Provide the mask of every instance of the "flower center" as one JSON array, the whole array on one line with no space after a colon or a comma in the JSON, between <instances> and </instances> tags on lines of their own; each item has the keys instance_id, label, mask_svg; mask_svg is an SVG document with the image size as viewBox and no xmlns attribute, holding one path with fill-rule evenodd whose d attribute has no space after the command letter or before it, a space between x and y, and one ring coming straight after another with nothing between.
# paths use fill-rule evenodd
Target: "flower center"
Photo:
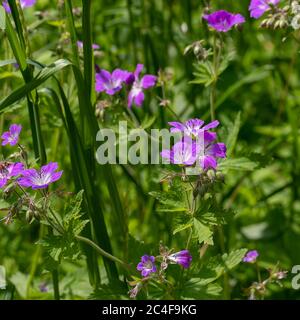
<instances>
[{"instance_id":1,"label":"flower center","mask_svg":"<svg viewBox=\"0 0 300 320\"><path fill-rule=\"evenodd\" d=\"M153 266L151 261L148 261L144 263L144 268L148 269L152 269Z\"/></svg>"}]
</instances>

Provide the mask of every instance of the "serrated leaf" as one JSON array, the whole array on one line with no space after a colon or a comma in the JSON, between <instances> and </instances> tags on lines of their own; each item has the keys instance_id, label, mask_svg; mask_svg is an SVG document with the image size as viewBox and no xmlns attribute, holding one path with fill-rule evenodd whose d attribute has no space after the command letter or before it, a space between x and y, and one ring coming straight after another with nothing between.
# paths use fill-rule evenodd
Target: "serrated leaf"
<instances>
[{"instance_id":1,"label":"serrated leaf","mask_svg":"<svg viewBox=\"0 0 300 320\"><path fill-rule=\"evenodd\" d=\"M228 254L223 254L222 257L224 263L226 268L228 269L232 269L240 263L245 255L247 251L247 249L243 248L244 249L239 249L231 252Z\"/></svg>"},{"instance_id":2,"label":"serrated leaf","mask_svg":"<svg viewBox=\"0 0 300 320\"><path fill-rule=\"evenodd\" d=\"M177 183L174 182L168 191L155 191L149 192L149 194L158 200L161 205L158 209L158 211L175 212L179 212L186 211L190 210L186 207L186 203L183 197L185 191L181 184Z\"/></svg>"},{"instance_id":3,"label":"serrated leaf","mask_svg":"<svg viewBox=\"0 0 300 320\"><path fill-rule=\"evenodd\" d=\"M195 282L197 278L197 283L202 286L207 285L218 279L220 277L226 272L236 267L242 260L248 249L241 248L243 249L238 249L233 251L228 254L219 255L212 257L202 266L200 270L195 270L194 273L196 277L194 280Z\"/></svg>"},{"instance_id":4,"label":"serrated leaf","mask_svg":"<svg viewBox=\"0 0 300 320\"><path fill-rule=\"evenodd\" d=\"M198 242L201 244L202 242L208 244L213 245L213 241L212 237L213 233L210 228L199 221L198 219L194 218L193 223L195 237L196 237Z\"/></svg>"},{"instance_id":5,"label":"serrated leaf","mask_svg":"<svg viewBox=\"0 0 300 320\"><path fill-rule=\"evenodd\" d=\"M179 225L174 229L173 234L174 236L177 233L192 227L193 225L193 221L189 221L188 223Z\"/></svg>"},{"instance_id":6,"label":"serrated leaf","mask_svg":"<svg viewBox=\"0 0 300 320\"><path fill-rule=\"evenodd\" d=\"M200 62L196 64L194 64L194 66L196 70L193 74L195 77L196 78L189 83L200 84L204 84L206 87L213 83L215 81L215 77L212 64L210 61L206 61L204 62Z\"/></svg>"}]
</instances>

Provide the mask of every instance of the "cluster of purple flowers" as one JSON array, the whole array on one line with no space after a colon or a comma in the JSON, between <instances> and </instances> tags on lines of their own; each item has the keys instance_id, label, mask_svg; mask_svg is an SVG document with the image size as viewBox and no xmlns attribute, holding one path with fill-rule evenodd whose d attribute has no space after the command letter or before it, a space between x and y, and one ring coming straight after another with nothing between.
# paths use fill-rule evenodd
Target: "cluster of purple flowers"
<instances>
[{"instance_id":1,"label":"cluster of purple flowers","mask_svg":"<svg viewBox=\"0 0 300 320\"><path fill-rule=\"evenodd\" d=\"M19 176L16 181L20 186L25 187L30 187L33 189L42 189L48 187L48 185L60 179L63 171L57 171L59 165L55 162L51 162L43 166L38 170L32 168L30 169L24 169L23 163L19 162L14 163L8 162L2 162L0 165L0 188L3 188L11 178ZM17 145L22 126L17 124L12 124L9 129L9 131L4 132L1 137L3 146L8 144L12 146Z\"/></svg>"},{"instance_id":2,"label":"cluster of purple flowers","mask_svg":"<svg viewBox=\"0 0 300 320\"><path fill-rule=\"evenodd\" d=\"M237 14L231 13L225 10L221 10L208 14L203 15L203 19L207 21L209 26L219 32L226 32L233 28L232 27L240 25L245 23L246 19L241 14ZM281 0L251 0L249 7L250 15L253 18L257 19L261 17L264 13L272 8L272 6L277 6Z\"/></svg>"},{"instance_id":3,"label":"cluster of purple flowers","mask_svg":"<svg viewBox=\"0 0 300 320\"><path fill-rule=\"evenodd\" d=\"M204 121L200 119L191 119L184 123L176 122L168 122L171 126L170 132L180 132L184 135L181 140L174 144L171 150L163 150L160 155L171 163L182 165L191 166L198 162L203 170L206 170L210 168L215 169L217 168L217 158L226 158L226 145L223 143L214 143L217 137L216 133L208 130L215 128L219 125L219 121L216 120L204 126Z\"/></svg>"},{"instance_id":4,"label":"cluster of purple flowers","mask_svg":"<svg viewBox=\"0 0 300 320\"><path fill-rule=\"evenodd\" d=\"M139 107L142 106L145 97L144 94L144 90L155 86L156 81L157 77L153 75L145 75L140 79L140 74L143 68L143 64L138 64L134 72L130 72L125 70L115 69L111 74L108 70L100 69L96 74L96 92L104 92L109 95L113 95L120 91L124 85L131 86L130 90L128 94L128 101L127 103L129 108L134 104Z\"/></svg>"},{"instance_id":5,"label":"cluster of purple flowers","mask_svg":"<svg viewBox=\"0 0 300 320\"><path fill-rule=\"evenodd\" d=\"M182 265L181 266L186 269L189 268L192 261L192 257L189 251L187 250L183 250L166 256L166 261L165 263L169 262L170 263ZM151 273L155 273L157 272L157 268L155 264L155 257L153 256L145 255L141 257L141 262L139 262L137 266L137 270L140 271L142 276L144 277L148 277ZM163 268L166 269L166 267Z\"/></svg>"},{"instance_id":6,"label":"cluster of purple flowers","mask_svg":"<svg viewBox=\"0 0 300 320\"><path fill-rule=\"evenodd\" d=\"M33 6L36 2L36 0L20 0L20 3L22 8L29 7ZM8 14L9 12L10 14L11 10L10 8L7 0L3 0L5 1L2 1L2 4Z\"/></svg>"}]
</instances>

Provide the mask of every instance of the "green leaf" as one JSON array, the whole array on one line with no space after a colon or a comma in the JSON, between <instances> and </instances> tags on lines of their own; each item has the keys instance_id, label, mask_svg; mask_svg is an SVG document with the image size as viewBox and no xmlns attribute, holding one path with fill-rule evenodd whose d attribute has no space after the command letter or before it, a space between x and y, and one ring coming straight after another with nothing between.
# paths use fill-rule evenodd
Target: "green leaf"
<instances>
[{"instance_id":1,"label":"green leaf","mask_svg":"<svg viewBox=\"0 0 300 320\"><path fill-rule=\"evenodd\" d=\"M149 192L149 194L158 200L161 205L158 209L157 211L174 212L181 212L190 210L186 207L186 203L185 200L183 196L185 192L184 188L180 183L173 181L173 183L167 191L155 191Z\"/></svg>"},{"instance_id":2,"label":"green leaf","mask_svg":"<svg viewBox=\"0 0 300 320\"><path fill-rule=\"evenodd\" d=\"M156 116L150 116L146 115L141 124L141 128L146 129L152 126L156 119Z\"/></svg>"},{"instance_id":3,"label":"green leaf","mask_svg":"<svg viewBox=\"0 0 300 320\"><path fill-rule=\"evenodd\" d=\"M0 113L4 112L6 108L7 108L12 104L16 102L24 97L43 83L57 72L65 68L66 67L71 65L71 62L67 60L63 59L59 59L53 63L43 68L37 75L34 79L18 89L17 89L7 97L0 101Z\"/></svg>"},{"instance_id":4,"label":"green leaf","mask_svg":"<svg viewBox=\"0 0 300 320\"><path fill-rule=\"evenodd\" d=\"M248 171L252 171L257 167L257 163L252 161L245 157L241 157L243 158L230 159L226 159L220 162L218 167L220 171L226 172L229 170Z\"/></svg>"},{"instance_id":5,"label":"green leaf","mask_svg":"<svg viewBox=\"0 0 300 320\"><path fill-rule=\"evenodd\" d=\"M213 284L205 285L205 286L200 283L198 278L193 278L185 282L183 292L182 290L181 296L182 298L195 299L215 299L220 296L220 295L222 291L222 287L218 284Z\"/></svg>"},{"instance_id":6,"label":"green leaf","mask_svg":"<svg viewBox=\"0 0 300 320\"><path fill-rule=\"evenodd\" d=\"M233 127L230 128L226 143L227 149L227 158L231 158L230 157L235 147L238 135L240 128L241 122L240 118L241 112L238 112L234 122Z\"/></svg>"},{"instance_id":7,"label":"green leaf","mask_svg":"<svg viewBox=\"0 0 300 320\"><path fill-rule=\"evenodd\" d=\"M61 235L48 235L37 243L47 248L47 250L51 258L55 262L59 264L62 259L67 259L72 261L76 260L81 257L81 252L79 247L78 242L75 238L75 236L79 235L89 221L90 220L83 220L82 217L81 207L83 195L83 190L70 199L66 205L64 211L65 213L62 219L62 223L65 233Z\"/></svg>"},{"instance_id":8,"label":"green leaf","mask_svg":"<svg viewBox=\"0 0 300 320\"><path fill-rule=\"evenodd\" d=\"M19 295L24 299L25 299L27 295L27 291L26 286L28 279L28 275L25 274L18 271L19 272L17 272L11 276L9 280L12 282L18 292Z\"/></svg>"},{"instance_id":9,"label":"green leaf","mask_svg":"<svg viewBox=\"0 0 300 320\"><path fill-rule=\"evenodd\" d=\"M233 251L228 254L219 255L212 257L207 261L203 264L200 270L196 270L193 272L196 277L193 282L196 282L196 278L199 286L205 286L213 282L223 275L224 273L229 271L236 267L242 260L248 249L243 248L239 249Z\"/></svg>"},{"instance_id":10,"label":"green leaf","mask_svg":"<svg viewBox=\"0 0 300 320\"><path fill-rule=\"evenodd\" d=\"M173 235L175 235L177 233L192 227L193 225L193 221L191 220L187 223L178 225L175 229L174 228Z\"/></svg>"},{"instance_id":11,"label":"green leaf","mask_svg":"<svg viewBox=\"0 0 300 320\"><path fill-rule=\"evenodd\" d=\"M83 190L79 191L74 197L70 199L69 203L66 204L65 209L65 215L63 219L63 224L65 229L69 235L75 237L73 236L79 235L85 226L89 221L90 220L82 220L81 218L82 216L81 207L83 196Z\"/></svg>"},{"instance_id":12,"label":"green leaf","mask_svg":"<svg viewBox=\"0 0 300 320\"><path fill-rule=\"evenodd\" d=\"M10 18L6 13L6 33L11 47L15 57L17 61L20 66L21 70L25 70L27 66L26 61L26 57L25 53L22 48L16 33L10 20Z\"/></svg>"},{"instance_id":13,"label":"green leaf","mask_svg":"<svg viewBox=\"0 0 300 320\"><path fill-rule=\"evenodd\" d=\"M201 244L202 242L208 244L213 245L213 239L212 237L213 233L210 228L199 221L198 219L194 218L193 222L194 230L195 237L196 237L198 242Z\"/></svg>"},{"instance_id":14,"label":"green leaf","mask_svg":"<svg viewBox=\"0 0 300 320\"><path fill-rule=\"evenodd\" d=\"M225 209L214 200L214 198L209 198L207 199L203 199L198 209L195 214L195 217L202 223L206 225L211 225L211 226L224 224L228 223L226 222L233 217L234 213L232 210L227 210Z\"/></svg>"},{"instance_id":15,"label":"green leaf","mask_svg":"<svg viewBox=\"0 0 300 320\"><path fill-rule=\"evenodd\" d=\"M6 14L5 10L3 6L0 6L0 29L4 30L6 27Z\"/></svg>"},{"instance_id":16,"label":"green leaf","mask_svg":"<svg viewBox=\"0 0 300 320\"><path fill-rule=\"evenodd\" d=\"M199 62L194 64L194 68L197 70L192 74L195 76L195 80L194 80L189 83L198 84L204 84L206 87L213 83L215 81L215 77L212 64L210 61L207 61L203 62Z\"/></svg>"},{"instance_id":17,"label":"green leaf","mask_svg":"<svg viewBox=\"0 0 300 320\"><path fill-rule=\"evenodd\" d=\"M231 252L228 254L226 253L222 255L222 258L226 269L232 269L238 265L241 262L247 251L247 249L243 248Z\"/></svg>"}]
</instances>

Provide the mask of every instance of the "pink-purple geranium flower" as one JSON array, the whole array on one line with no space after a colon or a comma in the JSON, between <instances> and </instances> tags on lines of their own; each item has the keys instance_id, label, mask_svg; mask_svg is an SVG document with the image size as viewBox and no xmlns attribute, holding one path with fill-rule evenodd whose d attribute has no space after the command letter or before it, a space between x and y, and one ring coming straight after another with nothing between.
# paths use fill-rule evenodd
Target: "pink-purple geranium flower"
<instances>
[{"instance_id":1,"label":"pink-purple geranium flower","mask_svg":"<svg viewBox=\"0 0 300 320\"><path fill-rule=\"evenodd\" d=\"M251 250L250 252L249 250L243 259L243 262L252 263L254 263L259 255L258 251L256 250Z\"/></svg>"},{"instance_id":2,"label":"pink-purple geranium flower","mask_svg":"<svg viewBox=\"0 0 300 320\"><path fill-rule=\"evenodd\" d=\"M203 132L216 127L219 125L219 121L216 120L204 126L204 121L200 119L194 118L196 119L191 119L183 123L179 122L169 122L168 124L171 126L170 131L173 132L183 132L184 135L193 138L197 138L201 132ZM214 133L211 134L215 137Z\"/></svg>"},{"instance_id":3,"label":"pink-purple geranium flower","mask_svg":"<svg viewBox=\"0 0 300 320\"><path fill-rule=\"evenodd\" d=\"M245 18L240 14L234 14L224 10L220 10L209 14L207 14L203 15L203 19L207 21L209 26L216 30L220 32L226 32L230 30L233 26L242 24L245 22Z\"/></svg>"},{"instance_id":4,"label":"pink-purple geranium flower","mask_svg":"<svg viewBox=\"0 0 300 320\"><path fill-rule=\"evenodd\" d=\"M170 163L190 166L198 162L202 169L205 170L211 168L215 170L217 167L217 158L226 158L226 145L223 143L212 143L216 140L217 136L215 132L208 131L218 126L219 122L216 120L204 126L204 121L200 119L192 119L183 123L177 122L170 122L171 127L170 132L182 132L183 138L172 147L171 150L164 150L160 153L163 158L168 159Z\"/></svg>"},{"instance_id":5,"label":"pink-purple geranium flower","mask_svg":"<svg viewBox=\"0 0 300 320\"><path fill-rule=\"evenodd\" d=\"M137 268L138 271L141 271L141 275L144 277L146 277L150 275L151 273L155 273L157 271L157 267L155 265L155 257L153 256L145 255L141 257L141 262L138 263Z\"/></svg>"},{"instance_id":6,"label":"pink-purple geranium flower","mask_svg":"<svg viewBox=\"0 0 300 320\"><path fill-rule=\"evenodd\" d=\"M3 188L7 183L9 179L22 173L23 169L23 164L19 162L15 163L11 163L1 162L0 165L0 188Z\"/></svg>"},{"instance_id":7,"label":"pink-purple geranium flower","mask_svg":"<svg viewBox=\"0 0 300 320\"><path fill-rule=\"evenodd\" d=\"M99 92L104 92L108 94L109 95L113 95L121 90L123 84L128 77L129 76L129 72L124 70L119 69L115 69L111 74L109 71L103 69L99 69L101 70L97 73L96 74L96 91Z\"/></svg>"},{"instance_id":8,"label":"pink-purple geranium flower","mask_svg":"<svg viewBox=\"0 0 300 320\"><path fill-rule=\"evenodd\" d=\"M36 2L36 0L20 0L20 3L22 8L29 7L33 6ZM6 12L11 13L11 9L10 8L7 0L3 0L5 1L2 1L2 4L6 11Z\"/></svg>"},{"instance_id":9,"label":"pink-purple geranium flower","mask_svg":"<svg viewBox=\"0 0 300 320\"><path fill-rule=\"evenodd\" d=\"M192 261L192 257L189 251L187 250L183 250L176 253L174 253L168 256L168 260L173 263L175 263L181 265L185 268L189 268Z\"/></svg>"},{"instance_id":10,"label":"pink-purple geranium flower","mask_svg":"<svg viewBox=\"0 0 300 320\"><path fill-rule=\"evenodd\" d=\"M139 77L141 72L143 68L143 64L138 64L134 73L129 75L126 82L130 85L132 82L132 87L128 95L128 106L129 108L134 104L139 107L143 104L144 98L144 90L152 87L155 86L156 81L157 77L153 75L145 75L140 79Z\"/></svg>"},{"instance_id":11,"label":"pink-purple geranium flower","mask_svg":"<svg viewBox=\"0 0 300 320\"><path fill-rule=\"evenodd\" d=\"M166 159L171 163L174 164L191 166L192 165L197 161L199 150L197 143L189 137L183 137L183 139L174 144L171 150L166 149L161 151L161 156Z\"/></svg>"},{"instance_id":12,"label":"pink-purple geranium flower","mask_svg":"<svg viewBox=\"0 0 300 320\"><path fill-rule=\"evenodd\" d=\"M60 179L63 172L64 171L57 171L59 165L55 162L51 162L46 165L42 166L40 170L32 169L27 169L22 171L22 175L18 180L18 184L24 187L30 187L33 189L40 189L48 187L48 185Z\"/></svg>"},{"instance_id":13,"label":"pink-purple geranium flower","mask_svg":"<svg viewBox=\"0 0 300 320\"><path fill-rule=\"evenodd\" d=\"M100 48L101 47L97 44L92 44L92 49L95 50L99 50ZM81 41L77 41L77 44L78 48L83 49L83 42Z\"/></svg>"},{"instance_id":14,"label":"pink-purple geranium flower","mask_svg":"<svg viewBox=\"0 0 300 320\"><path fill-rule=\"evenodd\" d=\"M257 19L261 17L265 12L271 9L271 7L270 5L276 6L280 1L281 0L251 0L251 2L249 6L250 16L253 18Z\"/></svg>"},{"instance_id":15,"label":"pink-purple geranium flower","mask_svg":"<svg viewBox=\"0 0 300 320\"><path fill-rule=\"evenodd\" d=\"M3 146L9 144L12 146L16 145L18 142L19 136L22 129L22 126L17 124L13 124L9 126L9 131L4 132L1 137Z\"/></svg>"}]
</instances>

